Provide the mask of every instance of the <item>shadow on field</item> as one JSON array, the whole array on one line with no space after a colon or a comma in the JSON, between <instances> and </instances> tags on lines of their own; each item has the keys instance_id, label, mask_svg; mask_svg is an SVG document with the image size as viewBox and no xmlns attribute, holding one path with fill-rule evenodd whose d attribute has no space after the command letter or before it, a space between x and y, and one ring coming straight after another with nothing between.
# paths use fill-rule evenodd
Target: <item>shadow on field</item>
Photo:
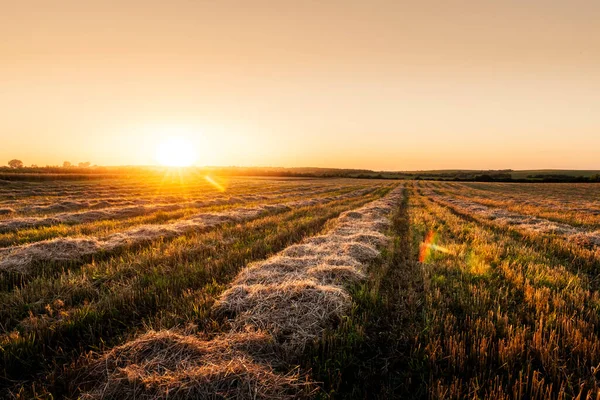
<instances>
[{"instance_id":1,"label":"shadow on field","mask_svg":"<svg viewBox=\"0 0 600 400\"><path fill-rule=\"evenodd\" d=\"M314 380L321 382L323 398L365 399L382 398L404 398L413 399L426 397L426 364L418 344L423 329L424 283L421 265L418 261L418 249L424 232L411 232L408 201L411 192L406 188L402 203L392 217L392 230L389 234L395 239L381 258L369 267L369 279L366 283L354 286L351 292L355 304L351 315L334 331L327 332L319 343L307 357L305 368L312 368Z\"/></svg>"}]
</instances>

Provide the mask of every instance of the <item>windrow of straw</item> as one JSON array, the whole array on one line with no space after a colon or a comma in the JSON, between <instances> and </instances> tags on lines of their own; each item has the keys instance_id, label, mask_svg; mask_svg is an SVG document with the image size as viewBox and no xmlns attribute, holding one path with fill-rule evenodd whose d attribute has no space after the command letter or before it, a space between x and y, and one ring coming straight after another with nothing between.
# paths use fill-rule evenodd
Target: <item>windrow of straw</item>
<instances>
[{"instance_id":1,"label":"windrow of straw","mask_svg":"<svg viewBox=\"0 0 600 400\"><path fill-rule=\"evenodd\" d=\"M97 190L93 187L75 191L58 189L46 186L42 186L24 192L19 190L11 189L1 193L2 197L12 199L1 202L2 206L14 207L18 213L41 213L48 214L62 212L71 212L83 209L99 209L120 206L144 205L186 202L197 197L204 197L215 193L200 187L193 189L188 188L184 193L174 194L168 194L159 186L142 186L132 190L124 187L110 186ZM267 192L276 191L283 193L289 191L312 190L315 185L295 185L287 186L279 184L273 186L261 185ZM250 180L241 184L239 183L229 188L236 192L251 190L256 186ZM55 200L48 203L47 195L61 200ZM30 196L35 196L29 199L23 199Z\"/></svg>"},{"instance_id":2,"label":"windrow of straw","mask_svg":"<svg viewBox=\"0 0 600 400\"><path fill-rule=\"evenodd\" d=\"M171 196L162 196L158 198L148 199L142 198L120 197L116 197L112 194L105 198L101 197L97 197L92 200L66 200L54 202L50 204L30 204L25 206L20 209L21 212L26 213L48 214L62 212L71 212L82 209L101 209L119 206L119 207L145 205L157 202L165 203L168 202L177 202L183 199ZM88 194L86 197L94 196L94 194Z\"/></svg>"},{"instance_id":3,"label":"windrow of straw","mask_svg":"<svg viewBox=\"0 0 600 400\"><path fill-rule=\"evenodd\" d=\"M236 209L217 213L199 213L189 218L166 224L148 225L143 225L109 235L104 238L85 237L81 238L60 238L23 245L0 249L0 272L7 272L13 274L27 275L35 272L35 267L46 263L67 262L81 262L94 255L106 252L111 252L160 239L172 238L194 232L202 232L227 223L247 221L257 218L269 212L282 212L297 208L312 206L363 195L373 189L362 189L336 196L323 197L278 204L264 204L253 207Z\"/></svg>"},{"instance_id":4,"label":"windrow of straw","mask_svg":"<svg viewBox=\"0 0 600 400\"><path fill-rule=\"evenodd\" d=\"M47 204L45 200L43 203L36 203L23 205L21 201L14 203L21 206L19 210L22 213L49 214L63 212L71 212L83 209L102 209L112 207L120 207L150 204L158 199L151 200L139 198L117 197L112 196L104 198L93 197L93 192L84 197L90 198L92 196L93 200L77 200L77 199L57 201ZM164 197L159 200L162 202L167 202L168 198ZM53 193L53 195L58 195L58 193Z\"/></svg>"},{"instance_id":5,"label":"windrow of straw","mask_svg":"<svg viewBox=\"0 0 600 400\"><path fill-rule=\"evenodd\" d=\"M432 192L426 192L427 195L443 204L450 206L463 213L476 216L484 219L491 220L502 226L509 226L529 232L545 234L555 234L564 236L568 240L587 245L594 246L600 246L600 231L591 232L587 230L563 223L552 221L542 218L516 213L500 208L492 208L476 202L464 200L436 194Z\"/></svg>"},{"instance_id":6,"label":"windrow of straw","mask_svg":"<svg viewBox=\"0 0 600 400\"><path fill-rule=\"evenodd\" d=\"M389 225L388 215L401 198L401 189L396 189L385 197L356 210L344 213L338 219L336 226L326 234L310 238L299 244L291 246L269 259L250 265L242 271L214 307L215 315L228 315L231 331L210 340L202 340L196 335L183 335L172 331L150 332L105 354L90 366L86 379L95 383L83 397L89 399L208 399L222 398L245 399L273 399L300 398L310 395L313 386L298 373L282 374L277 371L290 369L291 363L301 355L307 345L320 337L325 329L333 327L350 309L352 300L346 289L347 284L364 279L366 263L379 256L381 247L389 241L383 233Z\"/></svg>"},{"instance_id":7,"label":"windrow of straw","mask_svg":"<svg viewBox=\"0 0 600 400\"><path fill-rule=\"evenodd\" d=\"M213 340L203 340L194 335L186 335L171 331L151 331L138 338L114 349L106 354L89 369L89 378L97 382L93 389L83 395L82 399L135 399L139 400L162 399L285 399L299 398L298 393L306 392L308 388L299 380L299 373L277 374L267 361L274 353L274 344L269 336L260 332L237 334L229 334Z\"/></svg>"},{"instance_id":8,"label":"windrow of straw","mask_svg":"<svg viewBox=\"0 0 600 400\"><path fill-rule=\"evenodd\" d=\"M251 265L240 273L229 290L224 293L216 306L216 311L230 316L233 331L241 332L250 328L268 331L293 359L305 346L319 337L325 329L347 312L351 304L350 298L343 285L364 278L364 265L379 256L379 248L388 241L382 233L389 225L388 215L393 206L399 202L401 191L397 189L389 195L358 209L344 213L339 217L337 226L326 234L310 238L299 244L291 246L268 260Z\"/></svg>"},{"instance_id":9,"label":"windrow of straw","mask_svg":"<svg viewBox=\"0 0 600 400\"><path fill-rule=\"evenodd\" d=\"M490 186L474 183L469 185L465 184L451 184L436 182L429 185L433 188L440 188L447 194L469 200L473 196L479 201L486 201L494 203L509 203L518 207L529 206L547 211L574 212L596 216L600 214L597 198L591 199L594 193L598 194L598 185L595 190L594 185L583 184L584 190L578 189L578 185L570 184L563 187L547 184L528 184L514 183L503 185L496 183L490 184Z\"/></svg>"},{"instance_id":10,"label":"windrow of straw","mask_svg":"<svg viewBox=\"0 0 600 400\"><path fill-rule=\"evenodd\" d=\"M215 198L208 200L201 200L169 204L137 205L122 207L115 207L103 209L72 213L61 213L47 217L30 217L16 218L0 221L0 232L18 231L22 229L33 228L63 224L73 224L88 223L101 220L113 220L131 218L145 215L149 215L158 212L168 212L175 211L187 208L202 208L216 206L227 205L266 200L273 200L290 196L289 193L278 193L270 195L258 195L252 194L235 197L225 197ZM310 191L309 194L314 195L333 190L330 188L318 190Z\"/></svg>"}]
</instances>

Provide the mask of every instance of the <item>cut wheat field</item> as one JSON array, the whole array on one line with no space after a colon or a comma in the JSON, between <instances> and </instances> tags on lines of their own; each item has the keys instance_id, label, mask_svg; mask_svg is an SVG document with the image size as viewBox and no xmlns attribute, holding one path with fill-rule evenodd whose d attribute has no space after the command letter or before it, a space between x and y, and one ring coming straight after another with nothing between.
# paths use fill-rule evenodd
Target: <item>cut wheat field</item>
<instances>
[{"instance_id":1,"label":"cut wheat field","mask_svg":"<svg viewBox=\"0 0 600 400\"><path fill-rule=\"evenodd\" d=\"M80 181L0 182L0 398L24 399L275 399L311 398L504 399L600 399L600 184L562 184L472 183L347 179L226 178L190 177L122 178Z\"/></svg>"}]
</instances>

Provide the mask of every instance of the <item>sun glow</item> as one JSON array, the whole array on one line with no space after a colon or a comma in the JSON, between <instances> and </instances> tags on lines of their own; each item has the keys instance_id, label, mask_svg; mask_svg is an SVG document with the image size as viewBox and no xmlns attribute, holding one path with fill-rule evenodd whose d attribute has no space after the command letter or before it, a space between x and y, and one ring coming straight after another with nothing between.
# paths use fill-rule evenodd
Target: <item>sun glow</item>
<instances>
[{"instance_id":1,"label":"sun glow","mask_svg":"<svg viewBox=\"0 0 600 400\"><path fill-rule=\"evenodd\" d=\"M171 167L184 167L191 166L196 161L197 157L196 151L192 143L188 140L178 137L170 137L159 143L156 150L156 159L161 165Z\"/></svg>"}]
</instances>

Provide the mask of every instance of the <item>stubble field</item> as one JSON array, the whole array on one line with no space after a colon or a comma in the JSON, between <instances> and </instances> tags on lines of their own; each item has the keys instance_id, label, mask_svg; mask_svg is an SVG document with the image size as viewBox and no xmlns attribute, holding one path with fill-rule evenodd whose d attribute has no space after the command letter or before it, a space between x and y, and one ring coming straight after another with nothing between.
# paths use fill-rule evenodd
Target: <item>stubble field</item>
<instances>
[{"instance_id":1,"label":"stubble field","mask_svg":"<svg viewBox=\"0 0 600 400\"><path fill-rule=\"evenodd\" d=\"M187 398L292 398L599 399L600 361L600 184L521 184L425 182L343 179L187 178L119 179L83 181L0 182L0 395L11 398L168 399Z\"/></svg>"}]
</instances>

